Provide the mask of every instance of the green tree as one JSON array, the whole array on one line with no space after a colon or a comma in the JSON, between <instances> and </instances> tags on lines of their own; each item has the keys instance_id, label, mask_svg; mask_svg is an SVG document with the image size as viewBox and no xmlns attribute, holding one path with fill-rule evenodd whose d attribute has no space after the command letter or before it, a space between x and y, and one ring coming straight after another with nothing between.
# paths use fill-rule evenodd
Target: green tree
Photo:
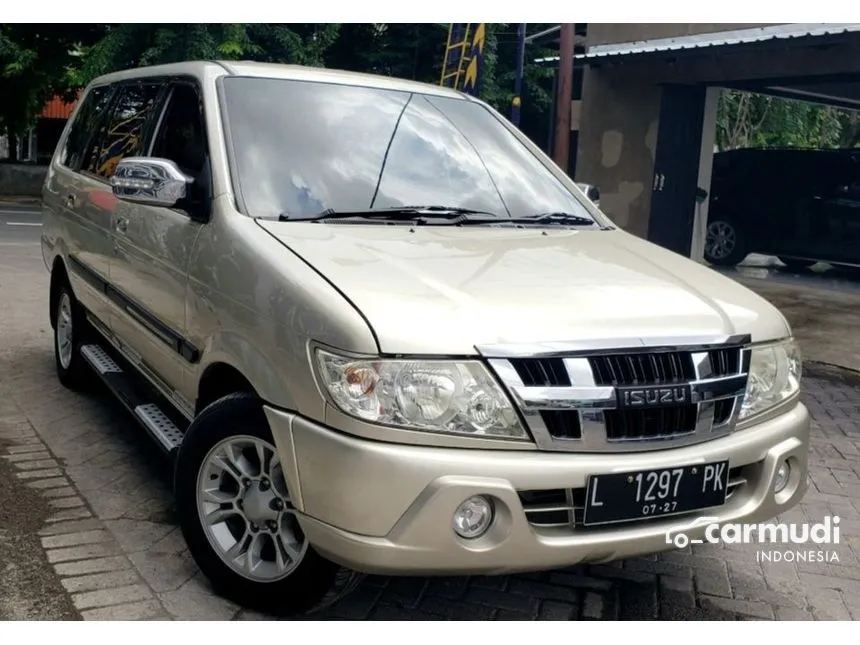
<instances>
[{"instance_id":1,"label":"green tree","mask_svg":"<svg viewBox=\"0 0 860 645\"><path fill-rule=\"evenodd\" d=\"M549 121L554 102L553 85L557 70L557 64L534 64L535 59L557 56L558 50L540 43L528 43L525 47L520 130L539 145L548 146L551 127ZM490 53L482 98L492 105L507 117L510 113L514 94L518 44L517 32L518 24L490 24L487 49ZM553 26L549 24L529 23L527 27L527 34L534 34Z\"/></svg>"},{"instance_id":2,"label":"green tree","mask_svg":"<svg viewBox=\"0 0 860 645\"><path fill-rule=\"evenodd\" d=\"M314 65L323 65L325 52L337 37L340 25L334 24L196 24L192 25L124 24L107 26L106 34L100 41L85 49L79 80L82 84L101 74L122 69L190 60L249 60Z\"/></svg>"},{"instance_id":3,"label":"green tree","mask_svg":"<svg viewBox=\"0 0 860 645\"><path fill-rule=\"evenodd\" d=\"M437 23L406 23L390 24L368 23L341 24L339 34L325 55L325 65L331 68L371 73L432 83L439 83L443 57L449 25Z\"/></svg>"},{"instance_id":4,"label":"green tree","mask_svg":"<svg viewBox=\"0 0 860 645\"><path fill-rule=\"evenodd\" d=\"M339 36L328 50L325 59L326 67L373 73L438 84L450 25L446 23L399 24L363 24L341 24ZM517 49L517 24L487 23L481 98L508 117L514 92ZM538 44L528 44L526 50L522 97L521 127L526 134L537 141L543 141L548 135L549 116L553 100L552 89L555 70L553 66L530 64L533 59L557 54L554 50ZM530 24L527 29L533 34L552 25Z\"/></svg>"},{"instance_id":5,"label":"green tree","mask_svg":"<svg viewBox=\"0 0 860 645\"><path fill-rule=\"evenodd\" d=\"M815 148L853 147L860 143L860 120L855 112L831 106L825 106L808 102L733 90L724 90L720 98L717 121L717 143L721 150L752 147L792 147Z\"/></svg>"},{"instance_id":6,"label":"green tree","mask_svg":"<svg viewBox=\"0 0 860 645\"><path fill-rule=\"evenodd\" d=\"M1 24L0 29L0 131L9 135L10 151L15 161L17 137L23 134L33 123L46 101L57 93L71 99L77 86L76 71L80 64L79 54L82 47L97 41L104 32L101 25Z\"/></svg>"},{"instance_id":7,"label":"green tree","mask_svg":"<svg viewBox=\"0 0 860 645\"><path fill-rule=\"evenodd\" d=\"M840 139L838 144L840 148L852 148L860 146L860 111L854 110L840 110L837 116L840 126Z\"/></svg>"}]
</instances>

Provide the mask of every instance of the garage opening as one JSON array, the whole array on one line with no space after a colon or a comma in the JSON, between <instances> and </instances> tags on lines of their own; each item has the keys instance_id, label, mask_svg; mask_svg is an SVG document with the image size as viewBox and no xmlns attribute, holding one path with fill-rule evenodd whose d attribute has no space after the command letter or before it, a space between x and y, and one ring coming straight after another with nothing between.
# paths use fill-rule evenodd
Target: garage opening
<instances>
[{"instance_id":1,"label":"garage opening","mask_svg":"<svg viewBox=\"0 0 860 645\"><path fill-rule=\"evenodd\" d=\"M718 104L707 217L703 243L703 259L712 265L778 267L793 271L845 269L860 265L860 148L860 113L852 100L855 88L849 83L823 85L793 84L784 80L780 85L757 92L730 88L721 90Z\"/></svg>"},{"instance_id":2,"label":"garage opening","mask_svg":"<svg viewBox=\"0 0 860 645\"><path fill-rule=\"evenodd\" d=\"M727 267L764 254L783 267L804 268L821 260L844 266L860 267L860 115L860 24L792 24L754 25L589 25L585 53L575 57L585 68L581 129L576 181L598 186L605 211L623 228L691 258Z\"/></svg>"}]
</instances>

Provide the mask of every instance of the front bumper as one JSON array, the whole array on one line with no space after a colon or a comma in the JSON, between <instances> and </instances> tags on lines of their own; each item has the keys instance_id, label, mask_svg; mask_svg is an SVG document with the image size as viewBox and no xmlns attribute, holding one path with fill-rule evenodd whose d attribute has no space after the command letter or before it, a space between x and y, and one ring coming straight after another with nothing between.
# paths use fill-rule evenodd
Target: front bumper
<instances>
[{"instance_id":1,"label":"front bumper","mask_svg":"<svg viewBox=\"0 0 860 645\"><path fill-rule=\"evenodd\" d=\"M330 559L355 570L379 574L495 574L548 569L586 562L597 563L672 549L665 535L681 531L692 539L704 537L705 525L700 516L713 517L707 523L756 523L770 520L800 502L807 489L807 458L810 418L807 408L799 403L787 413L729 436L694 446L652 452L620 454L567 454L531 451L478 450L423 447L369 441L342 434L295 415L268 407L266 411L303 531L316 549ZM589 475L707 463L726 459L745 479L722 507L685 515L607 528L541 527L529 523L519 492L551 489L584 489ZM496 522L486 535L470 541L457 537L452 528L452 514L463 500L479 494L493 496L496 506ZM780 494L773 494L773 481L780 462L791 459L791 481Z\"/></svg>"}]
</instances>

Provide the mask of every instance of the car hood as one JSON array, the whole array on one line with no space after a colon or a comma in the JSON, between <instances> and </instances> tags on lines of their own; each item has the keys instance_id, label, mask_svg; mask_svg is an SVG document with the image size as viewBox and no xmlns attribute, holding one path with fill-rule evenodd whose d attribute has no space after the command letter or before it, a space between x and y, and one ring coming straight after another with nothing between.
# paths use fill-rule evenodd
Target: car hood
<instances>
[{"instance_id":1,"label":"car hood","mask_svg":"<svg viewBox=\"0 0 860 645\"><path fill-rule=\"evenodd\" d=\"M472 355L477 345L524 344L592 340L703 336L749 333L755 342L787 335L786 321L773 306L740 284L688 259L619 230L603 231L430 226L366 225L258 221L259 225L317 270L359 310L371 326L382 353Z\"/></svg>"}]
</instances>

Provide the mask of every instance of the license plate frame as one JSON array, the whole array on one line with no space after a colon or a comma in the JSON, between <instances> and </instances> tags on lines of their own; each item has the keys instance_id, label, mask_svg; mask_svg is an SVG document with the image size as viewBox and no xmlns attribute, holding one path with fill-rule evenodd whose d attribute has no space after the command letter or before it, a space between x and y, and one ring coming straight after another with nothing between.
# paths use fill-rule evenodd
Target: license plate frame
<instances>
[{"instance_id":1,"label":"license plate frame","mask_svg":"<svg viewBox=\"0 0 860 645\"><path fill-rule=\"evenodd\" d=\"M729 475L729 460L721 460L707 463L592 475L588 477L582 524L587 527L636 522L682 514L724 505L727 499Z\"/></svg>"}]
</instances>

